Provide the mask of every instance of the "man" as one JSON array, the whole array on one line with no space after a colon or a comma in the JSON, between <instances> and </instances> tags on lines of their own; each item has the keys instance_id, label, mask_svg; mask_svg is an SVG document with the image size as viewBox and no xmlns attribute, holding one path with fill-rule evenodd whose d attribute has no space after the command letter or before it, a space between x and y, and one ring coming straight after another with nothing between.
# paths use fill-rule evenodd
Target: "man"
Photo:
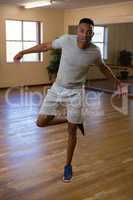
<instances>
[{"instance_id":1,"label":"man","mask_svg":"<svg viewBox=\"0 0 133 200\"><path fill-rule=\"evenodd\" d=\"M88 70L88 66L91 64L95 64L99 66L99 68L108 79L112 79L116 84L116 85L120 85L120 81L116 78L109 67L105 65L104 61L102 60L100 51L98 47L91 42L92 38L94 35L94 21L88 18L84 18L80 20L77 30L77 35L64 35L57 39L52 42L40 44L26 50L20 52L14 57L14 61L18 61L26 54L32 53L43 52L53 49L62 48L62 54L59 68L56 80L52 87L48 92L41 107L38 117L37 122L37 126L43 127L49 124L53 120L54 116L61 112L61 108L65 108L67 110L68 132L68 138L67 155L66 164L64 168L64 174L63 179L66 183L72 180L73 173L71 164L74 151L76 144L77 138L76 131L78 126L84 135L82 116L81 112L82 106L82 86L85 81ZM81 103L77 103L79 99Z\"/></svg>"}]
</instances>

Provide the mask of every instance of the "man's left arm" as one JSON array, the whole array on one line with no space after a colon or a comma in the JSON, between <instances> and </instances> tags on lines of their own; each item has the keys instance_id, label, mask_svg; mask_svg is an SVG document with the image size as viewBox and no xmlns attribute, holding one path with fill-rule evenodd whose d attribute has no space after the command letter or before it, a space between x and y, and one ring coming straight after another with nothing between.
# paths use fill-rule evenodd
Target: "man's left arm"
<instances>
[{"instance_id":1,"label":"man's left arm","mask_svg":"<svg viewBox=\"0 0 133 200\"><path fill-rule=\"evenodd\" d=\"M101 72L105 75L106 78L111 80L114 81L114 82L116 85L120 84L121 81L118 79L117 78L113 72L112 71L110 67L106 65L102 57L101 52L99 47L97 47L97 51L95 63L99 68Z\"/></svg>"},{"instance_id":2,"label":"man's left arm","mask_svg":"<svg viewBox=\"0 0 133 200\"><path fill-rule=\"evenodd\" d=\"M101 59L99 59L96 61L96 65L99 67L100 71L104 74L106 78L113 81L115 86L116 87L114 88L119 90L121 95L125 95L125 93L122 89L125 84L120 81L115 75L112 71L110 67L104 63L105 62Z\"/></svg>"},{"instance_id":3,"label":"man's left arm","mask_svg":"<svg viewBox=\"0 0 133 200\"><path fill-rule=\"evenodd\" d=\"M110 67L103 62L99 63L97 63L98 66L100 70L105 76L107 79L114 81L114 83L118 84L122 83L121 82L115 75L112 71Z\"/></svg>"}]
</instances>

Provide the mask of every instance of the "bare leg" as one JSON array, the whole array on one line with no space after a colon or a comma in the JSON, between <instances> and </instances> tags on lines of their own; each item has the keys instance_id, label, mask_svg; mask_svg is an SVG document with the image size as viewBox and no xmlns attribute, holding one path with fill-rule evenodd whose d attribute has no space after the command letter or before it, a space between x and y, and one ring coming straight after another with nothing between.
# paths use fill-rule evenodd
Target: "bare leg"
<instances>
[{"instance_id":1,"label":"bare leg","mask_svg":"<svg viewBox=\"0 0 133 200\"><path fill-rule=\"evenodd\" d=\"M81 132L83 136L85 135L84 128L83 124L77 124L77 125Z\"/></svg>"},{"instance_id":2,"label":"bare leg","mask_svg":"<svg viewBox=\"0 0 133 200\"><path fill-rule=\"evenodd\" d=\"M67 156L66 165L70 165L72 161L74 151L76 146L77 140L77 132L76 134L77 130L77 124L75 124L68 122L68 139L67 152Z\"/></svg>"},{"instance_id":3,"label":"bare leg","mask_svg":"<svg viewBox=\"0 0 133 200\"><path fill-rule=\"evenodd\" d=\"M45 126L58 124L63 123L68 121L65 119L53 119L56 117L52 115L47 115L39 114L39 115L36 122L37 126L41 127L45 127Z\"/></svg>"}]
</instances>

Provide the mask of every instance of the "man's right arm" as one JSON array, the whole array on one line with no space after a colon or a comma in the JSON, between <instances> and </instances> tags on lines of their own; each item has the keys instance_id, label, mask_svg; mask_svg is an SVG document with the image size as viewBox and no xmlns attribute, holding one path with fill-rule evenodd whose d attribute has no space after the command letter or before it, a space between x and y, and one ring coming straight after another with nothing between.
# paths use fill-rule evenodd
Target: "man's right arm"
<instances>
[{"instance_id":1,"label":"man's right arm","mask_svg":"<svg viewBox=\"0 0 133 200\"><path fill-rule=\"evenodd\" d=\"M43 43L32 47L25 50L21 51L14 56L14 60L15 62L19 62L23 56L23 55L32 53L36 53L45 52L52 49L52 42L48 42L50 43Z\"/></svg>"}]
</instances>

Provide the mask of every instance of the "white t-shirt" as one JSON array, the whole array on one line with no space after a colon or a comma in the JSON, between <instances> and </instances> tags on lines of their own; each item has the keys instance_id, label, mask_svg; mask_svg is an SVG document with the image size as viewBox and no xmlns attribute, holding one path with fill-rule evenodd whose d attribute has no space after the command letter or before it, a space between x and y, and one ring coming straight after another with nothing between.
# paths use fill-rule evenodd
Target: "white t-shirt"
<instances>
[{"instance_id":1,"label":"white t-shirt","mask_svg":"<svg viewBox=\"0 0 133 200\"><path fill-rule=\"evenodd\" d=\"M88 73L89 65L91 65L99 62L99 63L103 62L102 58L101 57L101 53L99 47L98 47L92 43L90 43L90 45L88 48L84 49L80 49L77 44L77 36L75 35L69 35L67 34L60 37L52 42L52 48L57 49L61 48L62 49L62 53L60 62L59 69L57 74L56 83L57 83L65 87L69 86L72 87L79 85L82 85L85 81L87 77Z\"/></svg>"}]
</instances>

